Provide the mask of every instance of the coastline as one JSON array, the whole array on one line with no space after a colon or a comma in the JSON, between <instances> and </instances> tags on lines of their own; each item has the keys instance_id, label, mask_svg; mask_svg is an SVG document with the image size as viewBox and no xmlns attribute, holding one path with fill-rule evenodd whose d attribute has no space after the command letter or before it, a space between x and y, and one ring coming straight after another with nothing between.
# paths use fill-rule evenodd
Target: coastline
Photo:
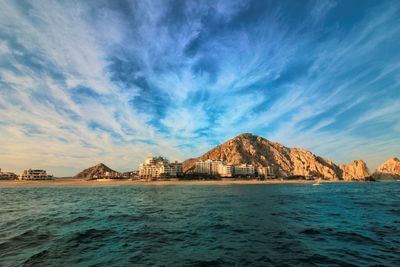
<instances>
[{"instance_id":1,"label":"coastline","mask_svg":"<svg viewBox=\"0 0 400 267\"><path fill-rule=\"evenodd\" d=\"M164 186L187 185L247 185L270 184L312 184L316 182L312 180L264 180L182 180L160 180L156 181L130 180L102 181L78 179L57 179L55 180L29 181L11 180L6 180L0 181L0 187L75 187L85 187L108 186L125 186L148 185ZM347 183L343 181L323 181L323 183L330 183L334 182Z\"/></svg>"}]
</instances>

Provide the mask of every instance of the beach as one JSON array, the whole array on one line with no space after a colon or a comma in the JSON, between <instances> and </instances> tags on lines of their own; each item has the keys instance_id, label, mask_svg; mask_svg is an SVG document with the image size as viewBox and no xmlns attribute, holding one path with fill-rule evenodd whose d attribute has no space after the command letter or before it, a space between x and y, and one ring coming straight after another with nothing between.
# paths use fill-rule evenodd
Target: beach
<instances>
[{"instance_id":1,"label":"beach","mask_svg":"<svg viewBox=\"0 0 400 267\"><path fill-rule=\"evenodd\" d=\"M311 184L316 182L312 180L158 180L154 181L136 180L115 180L99 181L95 180L73 179L57 179L53 180L32 181L10 180L6 180L0 181L0 187L38 187L71 186L86 186L90 187L99 186L124 186L147 185L157 185L161 186L166 185L227 185L258 184ZM323 181L327 183L332 181Z\"/></svg>"}]
</instances>

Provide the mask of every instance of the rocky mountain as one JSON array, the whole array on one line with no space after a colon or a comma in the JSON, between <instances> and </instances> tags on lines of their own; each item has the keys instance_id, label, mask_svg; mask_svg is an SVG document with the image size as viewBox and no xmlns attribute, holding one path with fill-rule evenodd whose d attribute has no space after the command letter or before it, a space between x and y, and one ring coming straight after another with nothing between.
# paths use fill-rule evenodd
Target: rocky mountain
<instances>
[{"instance_id":1,"label":"rocky mountain","mask_svg":"<svg viewBox=\"0 0 400 267\"><path fill-rule=\"evenodd\" d=\"M400 179L400 161L398 158L394 157L388 160L378 167L372 176L376 179Z\"/></svg>"},{"instance_id":2,"label":"rocky mountain","mask_svg":"<svg viewBox=\"0 0 400 267\"><path fill-rule=\"evenodd\" d=\"M113 174L117 174L119 173L115 171L106 166L105 164L101 163L99 164L98 164L89 168L85 169L73 177L76 178L88 178L90 179L103 177L107 174L105 173Z\"/></svg>"},{"instance_id":3,"label":"rocky mountain","mask_svg":"<svg viewBox=\"0 0 400 267\"><path fill-rule=\"evenodd\" d=\"M364 161L360 160L355 160L347 164L340 164L339 167L340 168L342 172L341 176L345 181L358 180L364 180L368 179L371 175L368 168L366 163Z\"/></svg>"},{"instance_id":4,"label":"rocky mountain","mask_svg":"<svg viewBox=\"0 0 400 267\"><path fill-rule=\"evenodd\" d=\"M283 177L300 175L311 178L322 178L332 180L337 180L341 179L341 169L330 160L317 156L307 150L300 148L289 148L275 142L270 141L264 138L248 133L244 133L212 149L200 157L186 160L183 164L184 171L189 172L194 169L195 161L210 159L213 160L222 160L229 164L235 165L244 163L248 164L252 164L258 167L265 166L275 166L278 171L278 175Z\"/></svg>"}]
</instances>

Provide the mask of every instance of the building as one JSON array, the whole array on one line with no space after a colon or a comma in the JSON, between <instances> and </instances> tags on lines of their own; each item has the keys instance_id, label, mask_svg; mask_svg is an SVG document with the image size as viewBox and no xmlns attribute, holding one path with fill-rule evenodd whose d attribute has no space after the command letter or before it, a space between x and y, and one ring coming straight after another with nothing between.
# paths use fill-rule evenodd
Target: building
<instances>
[{"instance_id":1,"label":"building","mask_svg":"<svg viewBox=\"0 0 400 267\"><path fill-rule=\"evenodd\" d=\"M234 175L233 170L233 166L231 165L227 165L221 164L219 167L219 168L218 172L219 176L224 177L233 177Z\"/></svg>"},{"instance_id":2,"label":"building","mask_svg":"<svg viewBox=\"0 0 400 267\"><path fill-rule=\"evenodd\" d=\"M255 169L253 165L249 164L241 164L239 165L235 165L233 169L234 175L237 176L253 176L255 173Z\"/></svg>"},{"instance_id":3,"label":"building","mask_svg":"<svg viewBox=\"0 0 400 267\"><path fill-rule=\"evenodd\" d=\"M120 179L124 178L121 173L114 171L106 171L106 172L98 174L93 175L93 179Z\"/></svg>"},{"instance_id":4,"label":"building","mask_svg":"<svg viewBox=\"0 0 400 267\"><path fill-rule=\"evenodd\" d=\"M11 172L2 172L0 167L0 180L14 180L18 179L18 176L15 174Z\"/></svg>"},{"instance_id":5,"label":"building","mask_svg":"<svg viewBox=\"0 0 400 267\"><path fill-rule=\"evenodd\" d=\"M249 164L233 165L229 165L224 162L219 160L215 161L208 159L204 161L199 161L195 163L194 172L200 174L206 174L216 176L224 177L243 176L252 176L255 174L255 170L254 166Z\"/></svg>"},{"instance_id":6,"label":"building","mask_svg":"<svg viewBox=\"0 0 400 267\"><path fill-rule=\"evenodd\" d=\"M209 159L204 161L199 161L195 163L195 168L194 172L196 173L203 174L211 174L211 168L212 160Z\"/></svg>"},{"instance_id":7,"label":"building","mask_svg":"<svg viewBox=\"0 0 400 267\"><path fill-rule=\"evenodd\" d=\"M222 167L226 166L224 162L219 160L216 161L208 159L204 161L199 161L195 163L195 173L202 174L214 175L214 176L222 174L220 173L225 171L226 170Z\"/></svg>"},{"instance_id":8,"label":"building","mask_svg":"<svg viewBox=\"0 0 400 267\"><path fill-rule=\"evenodd\" d=\"M28 170L24 170L21 176L20 177L21 180L51 180L55 178L51 175L48 175L46 171L44 170L34 169L30 169Z\"/></svg>"},{"instance_id":9,"label":"building","mask_svg":"<svg viewBox=\"0 0 400 267\"><path fill-rule=\"evenodd\" d=\"M268 179L272 179L277 177L277 175L276 168L273 166L269 166L265 167L259 167L257 170L258 176Z\"/></svg>"},{"instance_id":10,"label":"building","mask_svg":"<svg viewBox=\"0 0 400 267\"><path fill-rule=\"evenodd\" d=\"M144 178L150 178L171 177L177 177L183 175L183 168L182 164L176 161L172 163L162 157L153 157L149 156L151 157L147 157L144 163L140 164L139 173L139 177Z\"/></svg>"}]
</instances>

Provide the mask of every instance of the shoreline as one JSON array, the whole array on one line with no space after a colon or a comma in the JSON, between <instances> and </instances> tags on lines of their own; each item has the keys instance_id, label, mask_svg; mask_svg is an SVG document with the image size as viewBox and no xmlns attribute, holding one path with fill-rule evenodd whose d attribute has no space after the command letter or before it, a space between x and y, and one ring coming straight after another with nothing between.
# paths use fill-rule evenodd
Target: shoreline
<instances>
[{"instance_id":1,"label":"shoreline","mask_svg":"<svg viewBox=\"0 0 400 267\"><path fill-rule=\"evenodd\" d=\"M85 187L108 186L125 186L148 185L155 185L159 186L168 185L247 185L270 184L312 184L317 181L311 180L279 180L161 180L155 181L131 180L102 181L78 179L57 179L55 180L28 181L12 180L4 180L0 181L0 187L76 187ZM324 181L321 183L349 183L344 181Z\"/></svg>"}]
</instances>

